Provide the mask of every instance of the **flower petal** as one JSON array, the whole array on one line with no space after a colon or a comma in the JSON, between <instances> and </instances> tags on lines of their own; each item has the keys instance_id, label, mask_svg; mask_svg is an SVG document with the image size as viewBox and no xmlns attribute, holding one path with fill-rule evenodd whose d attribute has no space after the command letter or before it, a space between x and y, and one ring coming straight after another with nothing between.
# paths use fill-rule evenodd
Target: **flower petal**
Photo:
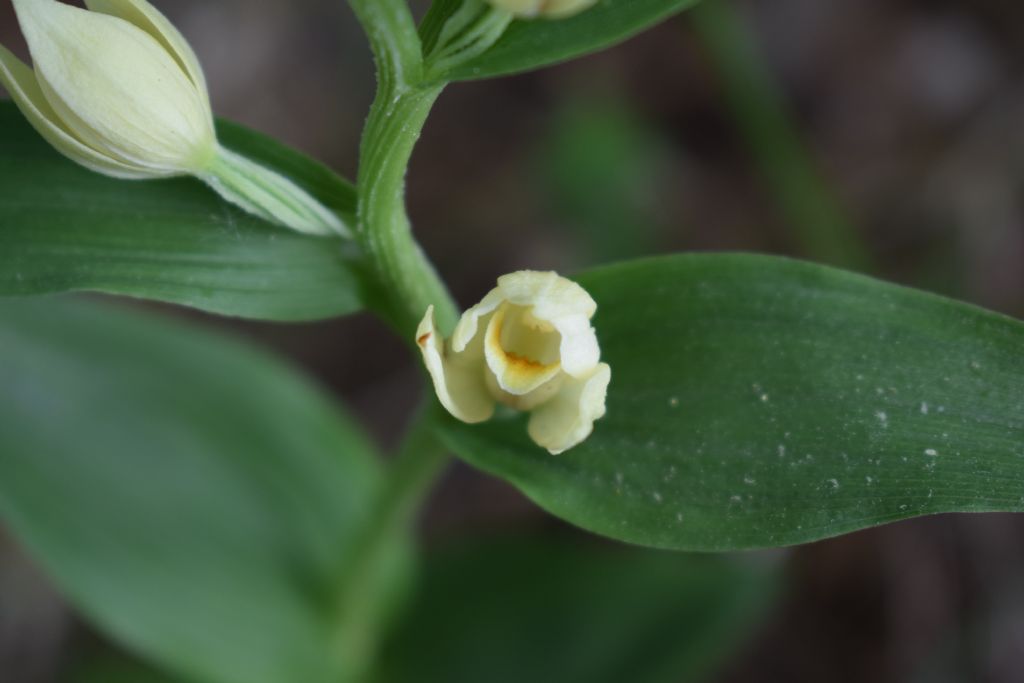
<instances>
[{"instance_id":1,"label":"flower petal","mask_svg":"<svg viewBox=\"0 0 1024 683\"><path fill-rule=\"evenodd\" d=\"M481 318L494 312L505 299L500 288L494 288L480 302L463 313L451 339L452 349L457 352L461 352L476 336L479 331Z\"/></svg>"},{"instance_id":2,"label":"flower petal","mask_svg":"<svg viewBox=\"0 0 1024 683\"><path fill-rule=\"evenodd\" d=\"M32 70L0 44L0 80L29 122L46 141L71 160L89 169L106 175L124 179L138 179L152 177L152 173L143 168L139 168L112 158L95 150L78 139L62 122L45 97Z\"/></svg>"},{"instance_id":3,"label":"flower petal","mask_svg":"<svg viewBox=\"0 0 1024 683\"><path fill-rule=\"evenodd\" d=\"M209 110L208 90L204 74L200 62L188 42L167 18L154 7L144 0L85 0L86 7L92 11L109 15L125 20L148 33L174 55L179 64L188 75L199 92Z\"/></svg>"},{"instance_id":4,"label":"flower petal","mask_svg":"<svg viewBox=\"0 0 1024 683\"><path fill-rule=\"evenodd\" d=\"M582 315L569 315L549 321L561 335L560 354L562 369L571 376L578 379L588 376L594 369L600 359L600 349L595 330L590 324L589 318Z\"/></svg>"},{"instance_id":5,"label":"flower petal","mask_svg":"<svg viewBox=\"0 0 1024 683\"><path fill-rule=\"evenodd\" d=\"M553 272L527 271L520 271L501 276L498 280L498 288L509 302L518 305L534 307L534 314L540 319L552 321L556 318L577 314L583 315L589 319L597 311L597 305L587 292L578 284Z\"/></svg>"},{"instance_id":6,"label":"flower petal","mask_svg":"<svg viewBox=\"0 0 1024 683\"><path fill-rule=\"evenodd\" d=\"M122 19L81 9L52 0L15 0L14 6L33 58L36 76L46 98L67 128L86 144L124 162L166 172L190 172L204 167L216 145L209 110L195 85L167 50L149 34Z\"/></svg>"},{"instance_id":7,"label":"flower petal","mask_svg":"<svg viewBox=\"0 0 1024 683\"><path fill-rule=\"evenodd\" d=\"M590 376L584 379L567 379L556 396L536 409L531 416L528 427L530 438L555 456L579 444L591 434L594 422L605 414L607 390L612 373L608 364L600 363Z\"/></svg>"},{"instance_id":8,"label":"flower petal","mask_svg":"<svg viewBox=\"0 0 1024 683\"><path fill-rule=\"evenodd\" d=\"M479 423L487 420L494 414L495 402L487 388L485 378L486 367L484 359L482 337L465 349L463 353L447 352L443 342L435 327L432 305L428 310L416 333L417 344L421 350L426 367L433 381L435 391L442 405L456 418L467 423Z\"/></svg>"},{"instance_id":9,"label":"flower petal","mask_svg":"<svg viewBox=\"0 0 1024 683\"><path fill-rule=\"evenodd\" d=\"M563 371L576 378L586 377L593 371L600 359L600 350L596 335L589 322L597 309L597 305L592 298L580 285L553 272L521 271L500 277L498 281L499 288L509 302L518 305L532 307L532 316L551 324L562 336L560 355Z\"/></svg>"},{"instance_id":10,"label":"flower petal","mask_svg":"<svg viewBox=\"0 0 1024 683\"><path fill-rule=\"evenodd\" d=\"M521 396L531 393L558 376L561 371L561 363L557 361L545 364L533 359L506 350L502 343L503 332L506 322L514 325L516 321L507 320L508 305L503 305L497 309L490 320L484 339L484 348L487 365L496 378L498 386L504 391L515 396Z\"/></svg>"}]
</instances>

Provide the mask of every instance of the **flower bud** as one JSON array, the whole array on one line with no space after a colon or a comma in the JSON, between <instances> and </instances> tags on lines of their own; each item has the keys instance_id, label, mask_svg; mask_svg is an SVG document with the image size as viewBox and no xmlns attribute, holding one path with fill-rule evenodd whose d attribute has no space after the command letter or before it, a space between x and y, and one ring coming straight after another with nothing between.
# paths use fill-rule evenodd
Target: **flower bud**
<instances>
[{"instance_id":1,"label":"flower bud","mask_svg":"<svg viewBox=\"0 0 1024 683\"><path fill-rule=\"evenodd\" d=\"M497 286L478 304L464 313L450 340L442 340L435 328L432 307L417 330L417 341L441 404L455 417L469 424L485 421L492 416L497 402L531 413L528 429L531 439L555 455L584 441L592 432L594 422L605 414L605 400L611 373L609 365L600 362L600 348L590 320L596 311L596 302L579 285L552 272L521 271L500 277Z\"/></svg>"},{"instance_id":2,"label":"flower bud","mask_svg":"<svg viewBox=\"0 0 1024 683\"><path fill-rule=\"evenodd\" d=\"M257 173L246 167L247 185L230 176L242 165L218 144L205 80L200 64L187 42L166 18L144 0L86 0L87 10L52 0L13 0L16 14L32 56L34 69L27 66L0 45L0 80L34 128L63 155L94 171L122 179L149 179L191 174L204 180L228 200L267 219L304 232L327 234L345 231L341 221L291 181L260 166ZM250 194L239 193L239 185Z\"/></svg>"},{"instance_id":3,"label":"flower bud","mask_svg":"<svg viewBox=\"0 0 1024 683\"><path fill-rule=\"evenodd\" d=\"M593 6L598 0L489 0L493 6L507 11L520 18L528 18L541 17L553 19L565 18L579 13Z\"/></svg>"}]
</instances>

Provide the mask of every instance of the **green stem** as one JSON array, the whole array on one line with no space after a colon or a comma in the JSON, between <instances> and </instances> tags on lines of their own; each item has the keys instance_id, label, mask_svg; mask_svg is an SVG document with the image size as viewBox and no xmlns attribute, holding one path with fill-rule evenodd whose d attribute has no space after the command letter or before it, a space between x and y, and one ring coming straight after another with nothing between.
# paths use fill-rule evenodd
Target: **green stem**
<instances>
[{"instance_id":1,"label":"green stem","mask_svg":"<svg viewBox=\"0 0 1024 683\"><path fill-rule=\"evenodd\" d=\"M818 173L789 115L783 98L755 47L755 41L728 0L703 0L687 14L719 73L734 116L757 162L801 248L807 256L822 262L861 271L870 270L871 258L861 238Z\"/></svg>"},{"instance_id":2,"label":"green stem","mask_svg":"<svg viewBox=\"0 0 1024 683\"><path fill-rule=\"evenodd\" d=\"M430 409L422 410L407 433L395 459L390 466L387 486L378 500L378 515L374 517L374 529L379 537L406 530L413 515L427 496L433 483L449 461L448 452L437 436L435 426L438 415L432 399Z\"/></svg>"},{"instance_id":3,"label":"green stem","mask_svg":"<svg viewBox=\"0 0 1024 683\"><path fill-rule=\"evenodd\" d=\"M405 0L348 0L366 33L378 65L378 76L386 75L401 84L410 85L421 82L422 66L422 47L414 19Z\"/></svg>"},{"instance_id":4,"label":"green stem","mask_svg":"<svg viewBox=\"0 0 1024 683\"><path fill-rule=\"evenodd\" d=\"M411 543L411 528L415 515L448 462L448 452L432 430L435 416L432 408L421 412L408 432L396 458L390 466L387 477L352 553L353 560L342 580L338 613L340 620L335 631L335 654L347 681L361 681L372 667L381 636L389 616L386 597L397 578L394 569L396 561L401 561L403 549Z\"/></svg>"},{"instance_id":5,"label":"green stem","mask_svg":"<svg viewBox=\"0 0 1024 683\"><path fill-rule=\"evenodd\" d=\"M410 338L428 306L433 305L441 329L451 330L457 318L457 308L448 291L413 236L405 204L405 178L410 157L432 106L443 89L443 84L423 84L423 66L419 37L404 0L350 0L370 39L378 65L378 90L363 135L358 183L358 215L357 238L368 257L384 298L384 314L402 335Z\"/></svg>"},{"instance_id":6,"label":"green stem","mask_svg":"<svg viewBox=\"0 0 1024 683\"><path fill-rule=\"evenodd\" d=\"M450 330L457 320L458 310L445 286L415 240L405 204L405 179L411 155L434 102L443 90L443 84L424 84L421 42L405 0L349 0L368 36L377 62L378 90L363 134L358 182L358 215L356 238L366 255L383 300L378 310L411 344L414 330L429 306L434 306L439 325ZM409 546L411 520L447 461L447 453L432 431L436 401L430 400L431 409L424 410L411 427L353 547L347 572L341 577L334 651L345 680L360 680L371 668L380 634L386 626L388 589L393 587L402 552Z\"/></svg>"},{"instance_id":7,"label":"green stem","mask_svg":"<svg viewBox=\"0 0 1024 683\"><path fill-rule=\"evenodd\" d=\"M358 186L358 221L357 238L370 259L386 298L387 312L401 334L411 336L429 305L433 305L440 325L446 331L454 328L458 310L448 291L413 236L405 205L405 176L413 149L432 106L444 86L418 87L403 87L383 77L364 134Z\"/></svg>"}]
</instances>

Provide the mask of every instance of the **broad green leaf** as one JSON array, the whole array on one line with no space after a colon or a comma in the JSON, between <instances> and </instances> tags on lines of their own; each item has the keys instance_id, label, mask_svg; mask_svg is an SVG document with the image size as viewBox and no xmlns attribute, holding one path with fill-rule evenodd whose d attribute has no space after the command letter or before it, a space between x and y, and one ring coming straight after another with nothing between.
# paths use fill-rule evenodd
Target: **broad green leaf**
<instances>
[{"instance_id":1,"label":"broad green leaf","mask_svg":"<svg viewBox=\"0 0 1024 683\"><path fill-rule=\"evenodd\" d=\"M117 181L82 169L55 152L31 129L11 102L0 102L0 296L18 296L76 291L95 291L176 303L220 314L283 321L311 320L354 312L361 308L357 255L340 241L304 236L263 222L224 203L201 183L192 179L140 182ZM354 189L324 167L252 131L222 121L219 130L225 145L259 160L290 177L351 221L355 202Z\"/></svg>"},{"instance_id":2,"label":"broad green leaf","mask_svg":"<svg viewBox=\"0 0 1024 683\"><path fill-rule=\"evenodd\" d=\"M627 39L667 18L692 6L698 0L601 0L592 8L568 19L554 20L539 19L513 22L496 44L480 56L462 64L445 76L451 80L471 80L522 72L561 62L610 47ZM434 16L424 26L425 32L433 32L438 18Z\"/></svg>"},{"instance_id":3,"label":"broad green leaf","mask_svg":"<svg viewBox=\"0 0 1024 683\"><path fill-rule=\"evenodd\" d=\"M769 568L737 564L721 557L701 557L597 546L569 538L560 542L507 538L474 543L441 553L427 564L419 595L408 618L387 649L376 683L562 683L567 681L593 683L672 683L697 680L708 674L753 630L775 595L774 574Z\"/></svg>"},{"instance_id":4,"label":"broad green leaf","mask_svg":"<svg viewBox=\"0 0 1024 683\"><path fill-rule=\"evenodd\" d=\"M36 299L0 301L0 517L83 614L117 640L183 678L208 683L336 683L347 662L334 661L334 631L341 615L340 582L375 495L381 474L371 447L353 422L305 382L261 353L211 334L85 302Z\"/></svg>"},{"instance_id":5,"label":"broad green leaf","mask_svg":"<svg viewBox=\"0 0 1024 683\"><path fill-rule=\"evenodd\" d=\"M75 663L68 672L61 676L62 683L187 683L183 680L172 678L129 658L109 653L90 656L87 660Z\"/></svg>"},{"instance_id":6,"label":"broad green leaf","mask_svg":"<svg viewBox=\"0 0 1024 683\"><path fill-rule=\"evenodd\" d=\"M965 304L825 267L776 258L742 255L687 255L632 262L588 272L578 279L600 305L595 323L612 375L606 416L586 443L556 458L528 442L522 418L471 427L451 422L443 427L450 445L469 462L512 482L545 509L586 529L627 542L675 549L724 550L802 543L913 516L954 511L1024 511L1024 324Z\"/></svg>"}]
</instances>

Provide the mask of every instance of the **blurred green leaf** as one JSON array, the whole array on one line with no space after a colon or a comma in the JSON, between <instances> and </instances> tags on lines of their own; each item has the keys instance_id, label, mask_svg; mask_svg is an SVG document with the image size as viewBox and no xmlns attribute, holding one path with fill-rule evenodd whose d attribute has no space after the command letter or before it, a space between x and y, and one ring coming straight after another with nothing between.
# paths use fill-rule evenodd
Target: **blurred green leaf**
<instances>
[{"instance_id":1,"label":"blurred green leaf","mask_svg":"<svg viewBox=\"0 0 1024 683\"><path fill-rule=\"evenodd\" d=\"M129 658L107 653L91 656L86 660L75 664L70 672L61 676L62 683L187 683L182 680L169 677Z\"/></svg>"},{"instance_id":2,"label":"blurred green leaf","mask_svg":"<svg viewBox=\"0 0 1024 683\"><path fill-rule=\"evenodd\" d=\"M261 353L219 337L136 314L81 302L33 299L0 301L0 516L82 613L114 638L184 678L211 683L336 683L348 663L334 660L345 644L334 642L341 612L340 583L377 491L381 473L372 449L355 424L308 384Z\"/></svg>"},{"instance_id":3,"label":"blurred green leaf","mask_svg":"<svg viewBox=\"0 0 1024 683\"><path fill-rule=\"evenodd\" d=\"M647 255L656 252L665 207L659 206L658 196L666 174L665 142L629 106L626 101L584 97L569 100L554 118L550 132L541 142L538 151L542 192L549 196L557 214L572 230L573 248L584 252L587 263L600 263Z\"/></svg>"},{"instance_id":4,"label":"blurred green leaf","mask_svg":"<svg viewBox=\"0 0 1024 683\"><path fill-rule=\"evenodd\" d=\"M564 61L607 48L623 41L669 17L694 5L698 0L601 0L592 8L568 19L514 21L499 41L485 53L460 65L444 77L452 80L467 80L491 77L527 71ZM437 14L424 24L425 44L429 46L431 33L436 29Z\"/></svg>"},{"instance_id":5,"label":"blurred green leaf","mask_svg":"<svg viewBox=\"0 0 1024 683\"><path fill-rule=\"evenodd\" d=\"M226 204L200 182L190 179L141 182L120 181L92 173L61 157L38 136L9 101L0 105L0 297L88 290L170 302L221 314L282 321L312 320L355 312L363 306L357 254L341 241L305 236L265 223ZM226 122L219 128L225 145L256 158L295 180L350 221L355 211L354 188L321 165L261 135Z\"/></svg>"},{"instance_id":6,"label":"blurred green leaf","mask_svg":"<svg viewBox=\"0 0 1024 683\"><path fill-rule=\"evenodd\" d=\"M600 305L595 323L612 376L607 413L588 442L556 458L529 442L522 417L473 427L448 421L443 428L450 446L467 461L515 484L545 509L586 529L624 541L664 548L726 550L807 542L913 516L954 511L1024 511L1024 323L946 299L825 267L776 258L734 254L670 256L594 270L578 278Z\"/></svg>"},{"instance_id":7,"label":"blurred green leaf","mask_svg":"<svg viewBox=\"0 0 1024 683\"><path fill-rule=\"evenodd\" d=\"M699 557L597 546L566 539L561 542L509 538L472 543L440 554L428 563L420 591L407 620L386 651L377 683L523 683L606 683L675 683L694 680L709 673L753 630L775 595L774 574L765 567L736 563L720 557Z\"/></svg>"}]
</instances>

